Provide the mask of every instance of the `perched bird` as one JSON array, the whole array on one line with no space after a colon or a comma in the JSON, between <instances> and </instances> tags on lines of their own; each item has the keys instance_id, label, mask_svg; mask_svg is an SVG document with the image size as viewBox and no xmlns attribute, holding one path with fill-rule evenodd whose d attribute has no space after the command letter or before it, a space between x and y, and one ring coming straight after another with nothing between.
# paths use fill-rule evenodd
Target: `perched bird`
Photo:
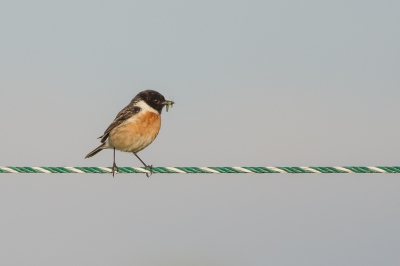
<instances>
[{"instance_id":1,"label":"perched bird","mask_svg":"<svg viewBox=\"0 0 400 266\"><path fill-rule=\"evenodd\" d=\"M127 106L119 112L114 120L105 131L103 135L98 138L101 139L101 145L89 153L85 158L90 158L99 152L104 149L114 149L114 160L112 169L113 177L116 169L118 171L115 161L115 149L126 152L132 152L141 162L147 169L148 167L151 176L152 170L152 165L146 165L140 158L137 153L145 148L154 141L159 132L161 125L161 113L164 106L167 106L167 112L169 106L173 106L174 102L165 100L164 96L158 92L153 90L146 90L137 94ZM149 176L146 172L147 178Z\"/></svg>"}]
</instances>

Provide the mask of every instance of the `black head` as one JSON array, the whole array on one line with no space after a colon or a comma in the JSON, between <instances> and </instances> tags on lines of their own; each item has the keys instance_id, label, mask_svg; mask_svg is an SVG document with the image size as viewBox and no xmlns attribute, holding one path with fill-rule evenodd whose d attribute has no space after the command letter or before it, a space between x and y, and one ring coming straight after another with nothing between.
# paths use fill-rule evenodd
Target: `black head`
<instances>
[{"instance_id":1,"label":"black head","mask_svg":"<svg viewBox=\"0 0 400 266\"><path fill-rule=\"evenodd\" d=\"M156 110L160 114L161 114L163 107L169 102L165 100L165 99L163 95L156 91L152 90L145 90L136 95L132 102L137 102L141 100L145 102L151 107Z\"/></svg>"}]
</instances>

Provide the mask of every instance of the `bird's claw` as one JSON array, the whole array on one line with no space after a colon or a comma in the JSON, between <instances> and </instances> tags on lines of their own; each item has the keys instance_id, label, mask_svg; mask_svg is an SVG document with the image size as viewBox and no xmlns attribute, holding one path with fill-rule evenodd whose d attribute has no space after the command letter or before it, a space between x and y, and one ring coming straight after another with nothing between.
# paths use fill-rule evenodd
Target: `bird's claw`
<instances>
[{"instance_id":1,"label":"bird's claw","mask_svg":"<svg viewBox=\"0 0 400 266\"><path fill-rule=\"evenodd\" d=\"M116 171L118 174L119 170L119 169L115 163L114 161L112 169L112 174L114 178L114 175Z\"/></svg>"},{"instance_id":2,"label":"bird's claw","mask_svg":"<svg viewBox=\"0 0 400 266\"><path fill-rule=\"evenodd\" d=\"M153 166L152 165L149 165L145 166L145 169L149 171L150 172L146 173L146 175L148 178L152 175L153 171L152 168L153 170Z\"/></svg>"}]
</instances>

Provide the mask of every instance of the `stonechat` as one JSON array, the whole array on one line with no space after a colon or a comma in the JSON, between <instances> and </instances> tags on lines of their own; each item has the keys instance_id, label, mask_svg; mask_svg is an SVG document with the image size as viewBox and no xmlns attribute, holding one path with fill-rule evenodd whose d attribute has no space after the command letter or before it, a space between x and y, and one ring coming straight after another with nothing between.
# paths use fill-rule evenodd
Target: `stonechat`
<instances>
[{"instance_id":1,"label":"stonechat","mask_svg":"<svg viewBox=\"0 0 400 266\"><path fill-rule=\"evenodd\" d=\"M161 126L161 115L163 107L166 106L168 112L168 106L172 106L175 102L166 100L159 92L152 90L146 90L137 94L127 106L119 112L114 120L105 131L103 135L99 137L102 144L88 154L85 158L90 158L99 152L104 149L114 149L114 158L112 170L113 177L116 170L118 171L115 161L115 149L125 152L132 152L140 161L145 167L149 169L150 175L152 174L152 165L146 165L140 158L137 153L145 148L152 143L158 134ZM149 177L148 173L145 174Z\"/></svg>"}]
</instances>

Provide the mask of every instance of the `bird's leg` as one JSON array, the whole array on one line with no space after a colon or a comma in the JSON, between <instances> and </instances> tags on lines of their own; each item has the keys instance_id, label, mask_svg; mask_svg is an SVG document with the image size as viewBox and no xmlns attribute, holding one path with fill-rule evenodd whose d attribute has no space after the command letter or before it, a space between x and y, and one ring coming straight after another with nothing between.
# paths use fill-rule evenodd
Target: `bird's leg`
<instances>
[{"instance_id":1,"label":"bird's leg","mask_svg":"<svg viewBox=\"0 0 400 266\"><path fill-rule=\"evenodd\" d=\"M142 163L145 167L145 168L149 168L150 176L149 173L146 173L146 176L149 177L151 176L153 172L152 170L153 166L151 165L146 165L140 158L136 153L133 153Z\"/></svg>"},{"instance_id":2,"label":"bird's leg","mask_svg":"<svg viewBox=\"0 0 400 266\"><path fill-rule=\"evenodd\" d=\"M112 172L114 178L115 169L118 173L119 170L115 162L115 149L114 147L114 151L113 158L114 159L113 161Z\"/></svg>"}]
</instances>

